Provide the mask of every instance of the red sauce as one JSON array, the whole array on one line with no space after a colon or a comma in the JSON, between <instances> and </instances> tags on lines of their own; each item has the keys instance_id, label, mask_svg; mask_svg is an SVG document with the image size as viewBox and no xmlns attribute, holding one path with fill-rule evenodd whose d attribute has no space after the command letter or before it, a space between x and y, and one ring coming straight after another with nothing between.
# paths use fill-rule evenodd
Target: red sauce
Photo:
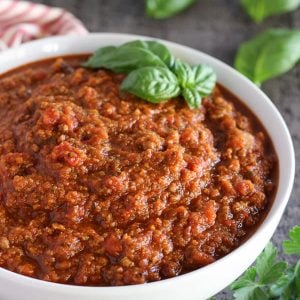
<instances>
[{"instance_id":1,"label":"red sauce","mask_svg":"<svg viewBox=\"0 0 300 300\"><path fill-rule=\"evenodd\" d=\"M95 71L79 67L83 56L47 60L27 65L4 74L0 80L0 266L14 272L48 281L80 285L96 285L100 286L138 284L172 277L207 265L235 249L260 221L271 202L274 189L277 161L269 138L253 114L222 86L217 85L212 96L206 98L200 110L190 110L181 98L158 104L152 104L120 91L119 87L124 77L104 70Z\"/></svg>"}]
</instances>

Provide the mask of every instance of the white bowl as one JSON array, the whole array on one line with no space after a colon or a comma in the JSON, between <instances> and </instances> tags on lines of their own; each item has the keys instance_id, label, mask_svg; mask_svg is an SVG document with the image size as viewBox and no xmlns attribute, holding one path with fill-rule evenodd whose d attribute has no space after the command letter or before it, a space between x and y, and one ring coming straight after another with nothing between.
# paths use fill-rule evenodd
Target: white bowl
<instances>
[{"instance_id":1,"label":"white bowl","mask_svg":"<svg viewBox=\"0 0 300 300\"><path fill-rule=\"evenodd\" d=\"M23 276L0 268L0 300L83 300L126 300L139 299L148 300L153 299L157 300L162 299L183 300L181 299L198 300L205 299L215 294L227 286L240 275L244 272L247 267L254 261L270 239L278 224L289 199L293 184L295 168L295 159L292 141L286 125L280 114L271 101L264 93L245 77L224 63L208 55L196 50L170 42L163 41L176 56L191 63L205 63L212 66L217 73L218 81L241 99L256 115L261 121L272 139L279 161L279 181L278 188L274 202L264 221L250 238L239 247L226 256L205 267L177 277L147 284L117 287L85 287L65 285L42 281ZM97 33L78 37L73 36L49 38L29 43L18 48L6 51L0 54L0 73L21 65L49 57L71 54L87 53L92 52L99 47L109 45L116 45L136 39L153 39L148 37L123 34L101 33Z\"/></svg>"}]
</instances>

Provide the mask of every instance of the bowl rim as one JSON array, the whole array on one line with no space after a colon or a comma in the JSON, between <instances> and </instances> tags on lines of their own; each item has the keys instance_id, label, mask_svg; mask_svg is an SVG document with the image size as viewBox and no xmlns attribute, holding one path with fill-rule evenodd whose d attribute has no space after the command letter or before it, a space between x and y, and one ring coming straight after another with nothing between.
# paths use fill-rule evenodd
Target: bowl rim
<instances>
[{"instance_id":1,"label":"bowl rim","mask_svg":"<svg viewBox=\"0 0 300 300\"><path fill-rule=\"evenodd\" d=\"M79 292L94 291L113 291L120 296L126 291L131 290L131 292L157 287L165 286L170 286L177 283L189 280L197 274L204 273L208 270L218 269L224 262L230 260L233 256L237 256L245 250L250 242L264 230L269 226L275 226L271 233L273 234L282 215L292 191L295 173L295 154L292 140L287 126L281 115L273 103L268 96L246 77L222 61L212 56L190 47L166 40L150 36L121 33L106 32L104 33L93 33L83 36L73 36L75 35L49 37L38 40L32 41L14 48L6 50L0 54L0 63L6 59L14 55L23 49L30 50L30 48L41 47L48 43L53 44L66 42L78 39L82 40L97 39L107 40L111 39L121 41L120 44L124 42L137 39L156 40L162 42L173 50L176 49L183 53L188 53L193 56L201 57L217 66L244 85L246 85L250 88L267 104L279 123L279 126L284 134L283 138L287 152L287 166L289 170L286 173L286 185L282 187L279 178L277 191L272 205L263 221L249 238L242 244L225 256L208 265L182 275L149 283L123 286L78 286L51 282L29 277L16 273L0 267L0 277L8 278L13 281L20 281L24 284L47 289L53 289L65 291L70 289L75 293ZM278 204L278 190L280 186L283 190L281 195L285 200ZM4 73L16 67L4 67L5 71L0 70L0 74ZM245 103L242 95L236 95L242 102L248 105L247 100ZM17 67L22 65L41 60L37 59L15 66ZM59 56L69 55L67 54L61 54L57 55L49 55L48 58ZM276 226L271 224L273 218L276 219ZM70 50L70 55L78 53ZM278 159L280 163L280 158L277 152ZM263 124L261 118L257 117ZM266 127L269 137L270 133ZM86 52L77 52L81 54ZM279 176L281 171L279 168ZM273 139L270 137L273 143Z\"/></svg>"}]
</instances>

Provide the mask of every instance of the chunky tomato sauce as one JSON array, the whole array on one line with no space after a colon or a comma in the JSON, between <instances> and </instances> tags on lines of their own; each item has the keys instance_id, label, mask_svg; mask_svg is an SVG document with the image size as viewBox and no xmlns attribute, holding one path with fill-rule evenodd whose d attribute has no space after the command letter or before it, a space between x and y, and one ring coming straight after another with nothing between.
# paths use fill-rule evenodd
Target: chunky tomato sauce
<instances>
[{"instance_id":1,"label":"chunky tomato sauce","mask_svg":"<svg viewBox=\"0 0 300 300\"><path fill-rule=\"evenodd\" d=\"M209 264L238 247L260 221L271 202L276 183L276 157L268 136L250 111L219 84L215 89L213 95L205 99L200 109L189 109L181 98L160 104L152 104L120 91L120 84L124 77L104 70L89 70L79 66L84 57L77 56L48 60L28 65L4 74L0 79L0 266L14 272L48 281L80 285L96 285L101 286L138 284L173 277Z\"/></svg>"}]
</instances>

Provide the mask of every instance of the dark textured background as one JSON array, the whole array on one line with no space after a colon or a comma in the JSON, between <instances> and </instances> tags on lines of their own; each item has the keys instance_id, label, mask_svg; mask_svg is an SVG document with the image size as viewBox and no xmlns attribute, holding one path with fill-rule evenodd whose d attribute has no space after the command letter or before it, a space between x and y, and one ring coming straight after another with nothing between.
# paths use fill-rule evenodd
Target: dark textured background
<instances>
[{"instance_id":1,"label":"dark textured background","mask_svg":"<svg viewBox=\"0 0 300 300\"><path fill-rule=\"evenodd\" d=\"M279 27L300 28L300 9L293 13L269 18L260 25L254 24L241 9L237 0L202 0L180 15L168 20L160 21L150 19L144 13L144 0L45 0L39 1L33 1L66 8L83 21L89 31L98 32L118 32L140 34L171 40L200 50L214 56L227 63L232 65L236 51L240 43L250 38L259 32L270 27ZM296 162L300 157L300 65L284 76L264 84L262 88L273 101L282 114L291 132L296 152ZM296 224L300 224L300 169L297 163L295 183L292 196L284 215L272 240L279 245L286 236L289 228ZM225 292L219 294L218 299L231 299Z\"/></svg>"}]
</instances>

